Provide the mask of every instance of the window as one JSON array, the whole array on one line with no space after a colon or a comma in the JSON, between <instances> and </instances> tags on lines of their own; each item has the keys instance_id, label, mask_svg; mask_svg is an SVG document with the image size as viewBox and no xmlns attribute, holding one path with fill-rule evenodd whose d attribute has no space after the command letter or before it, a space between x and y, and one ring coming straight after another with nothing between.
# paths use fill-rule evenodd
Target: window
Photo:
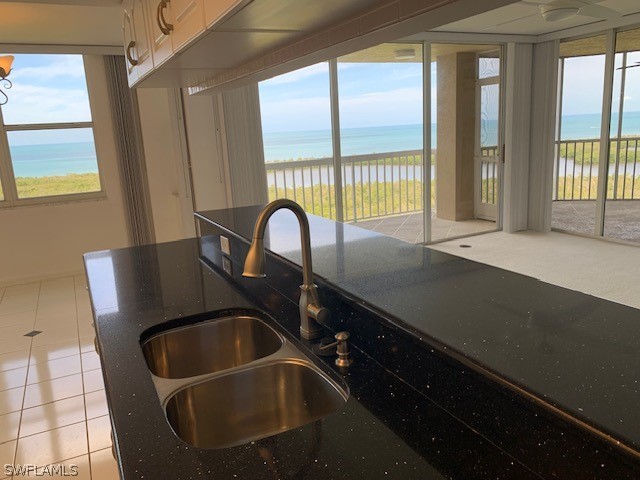
<instances>
[{"instance_id":1,"label":"window","mask_svg":"<svg viewBox=\"0 0 640 480\"><path fill-rule=\"evenodd\" d=\"M297 202L309 213L350 223L413 243L427 243L499 229L502 128L501 45L407 43L391 42L377 45L273 78L259 84L266 177L270 200L286 197ZM430 123L430 134L426 136L425 121ZM432 94L424 98L430 82Z\"/></svg>"},{"instance_id":2,"label":"window","mask_svg":"<svg viewBox=\"0 0 640 480\"><path fill-rule=\"evenodd\" d=\"M3 146L0 158L0 206L7 206L60 201L97 196L102 190L94 139L93 125L83 59L82 55L17 54L10 77L14 87L7 91L10 100L1 107L0 140Z\"/></svg>"},{"instance_id":3,"label":"window","mask_svg":"<svg viewBox=\"0 0 640 480\"><path fill-rule=\"evenodd\" d=\"M260 83L260 99L269 200L286 197L300 203L307 212L341 221L356 222L366 227L379 224L379 218L400 214L419 216L422 206L422 60L422 44L384 44L282 75ZM422 241L422 228L412 224L401 237L411 242ZM332 124L332 102L334 119Z\"/></svg>"},{"instance_id":4,"label":"window","mask_svg":"<svg viewBox=\"0 0 640 480\"><path fill-rule=\"evenodd\" d=\"M638 99L640 72L637 68L640 63L640 28L632 28L618 31L611 30L599 35L564 41L560 44L558 118L553 191L552 228L561 230L611 238L640 244L640 156L638 152L640 144L640 103Z\"/></svg>"},{"instance_id":5,"label":"window","mask_svg":"<svg viewBox=\"0 0 640 480\"><path fill-rule=\"evenodd\" d=\"M554 171L552 218L552 227L561 230L587 234L593 234L596 227L600 154L600 141L602 118L602 105L604 92L607 39L606 35L595 36L562 42L560 46L559 79L560 95L558 101L558 119Z\"/></svg>"},{"instance_id":6,"label":"window","mask_svg":"<svg viewBox=\"0 0 640 480\"><path fill-rule=\"evenodd\" d=\"M269 199L288 198L297 202L308 212L331 218L336 218L336 207L334 165L332 138L329 66L326 61L261 82L259 88L264 151Z\"/></svg>"}]
</instances>

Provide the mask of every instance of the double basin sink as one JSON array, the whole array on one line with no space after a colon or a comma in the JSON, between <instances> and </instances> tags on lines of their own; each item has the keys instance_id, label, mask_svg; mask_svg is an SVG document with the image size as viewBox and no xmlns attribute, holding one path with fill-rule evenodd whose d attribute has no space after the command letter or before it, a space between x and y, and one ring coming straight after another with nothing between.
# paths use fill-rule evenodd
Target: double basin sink
<instances>
[{"instance_id":1,"label":"double basin sink","mask_svg":"<svg viewBox=\"0 0 640 480\"><path fill-rule=\"evenodd\" d=\"M168 421L175 434L186 443L201 448L226 448L240 445L303 426L340 410L348 400L348 389L344 383L332 378L312 363L305 355L262 319L257 313L227 316L168 330L154 335L142 341L142 350Z\"/></svg>"}]
</instances>

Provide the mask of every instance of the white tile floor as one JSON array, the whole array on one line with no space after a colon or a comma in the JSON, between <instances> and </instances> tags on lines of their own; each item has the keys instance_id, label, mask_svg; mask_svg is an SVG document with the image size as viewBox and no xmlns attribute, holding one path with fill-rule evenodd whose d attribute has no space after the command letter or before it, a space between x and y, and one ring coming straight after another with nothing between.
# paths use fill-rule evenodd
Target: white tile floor
<instances>
[{"instance_id":1,"label":"white tile floor","mask_svg":"<svg viewBox=\"0 0 640 480\"><path fill-rule=\"evenodd\" d=\"M62 464L68 468L73 464L77 465L79 479L114 480L118 478L117 465L111 454L110 425L99 358L94 349L92 320L84 276L75 276L0 288L0 479L6 478L4 465L39 465ZM43 332L33 337L23 335L34 330Z\"/></svg>"}]
</instances>

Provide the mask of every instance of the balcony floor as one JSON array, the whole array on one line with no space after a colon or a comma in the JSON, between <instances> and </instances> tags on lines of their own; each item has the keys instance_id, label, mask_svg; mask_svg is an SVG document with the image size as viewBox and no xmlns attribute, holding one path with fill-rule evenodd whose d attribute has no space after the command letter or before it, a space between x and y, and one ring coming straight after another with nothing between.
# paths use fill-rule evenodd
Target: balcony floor
<instances>
[{"instance_id":1,"label":"balcony floor","mask_svg":"<svg viewBox=\"0 0 640 480\"><path fill-rule=\"evenodd\" d=\"M640 200L619 200L617 201L607 201L605 207L605 236L636 242L640 241ZM593 235L595 226L596 201L554 201L552 209L552 228Z\"/></svg>"},{"instance_id":2,"label":"balcony floor","mask_svg":"<svg viewBox=\"0 0 640 480\"><path fill-rule=\"evenodd\" d=\"M423 215L421 211L415 213L390 216L355 222L354 225L405 241L411 243L418 243L423 241ZM496 230L496 222L482 220L452 221L435 218L435 212L432 212L432 239L436 240L456 237Z\"/></svg>"}]
</instances>

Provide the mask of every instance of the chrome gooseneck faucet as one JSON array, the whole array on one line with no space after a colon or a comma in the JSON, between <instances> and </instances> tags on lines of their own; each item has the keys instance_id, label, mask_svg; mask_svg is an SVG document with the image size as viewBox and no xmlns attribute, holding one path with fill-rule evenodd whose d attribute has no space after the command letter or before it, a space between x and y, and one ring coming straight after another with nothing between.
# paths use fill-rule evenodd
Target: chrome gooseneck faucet
<instances>
[{"instance_id":1,"label":"chrome gooseneck faucet","mask_svg":"<svg viewBox=\"0 0 640 480\"><path fill-rule=\"evenodd\" d=\"M301 323L300 330L302 337L306 339L314 339L322 335L322 329L320 324L326 324L330 314L329 310L321 306L316 286L313 281L313 274L311 253L309 224L306 214L300 205L288 199L278 199L266 205L257 218L254 230L253 239L244 266L243 276L257 278L265 277L265 265L264 234L268 220L276 211L283 208L291 210L296 216L299 222L300 228L302 259L303 283L300 287L301 291L299 306Z\"/></svg>"}]
</instances>

